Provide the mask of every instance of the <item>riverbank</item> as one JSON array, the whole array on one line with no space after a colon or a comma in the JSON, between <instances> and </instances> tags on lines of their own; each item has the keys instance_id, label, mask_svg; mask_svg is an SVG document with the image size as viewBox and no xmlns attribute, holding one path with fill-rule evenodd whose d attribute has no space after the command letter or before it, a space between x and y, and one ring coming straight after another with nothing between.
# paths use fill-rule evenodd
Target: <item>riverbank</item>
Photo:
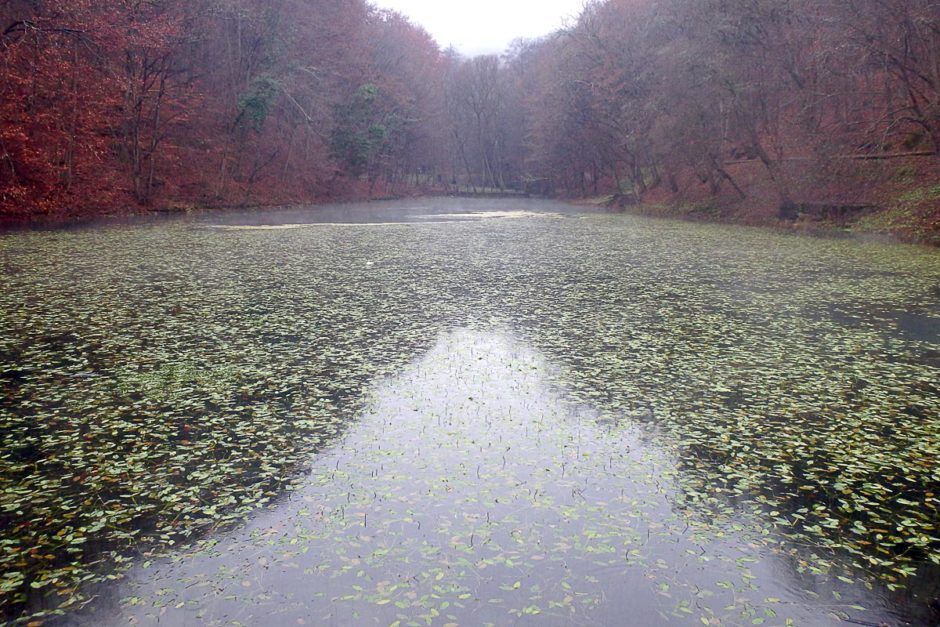
<instances>
[{"instance_id":1,"label":"riverbank","mask_svg":"<svg viewBox=\"0 0 940 627\"><path fill-rule=\"evenodd\" d=\"M583 199L567 199L574 205L615 210L648 217L763 227L809 235L859 237L940 247L940 182L914 182L901 180L902 184L883 191L878 200L847 202L799 202L781 208L772 193L761 197L756 190L745 199L689 193L688 189L681 193L669 194L658 188L650 191L637 202L633 197L611 194ZM49 213L0 214L0 230L24 228L59 228L119 220L145 220L149 217L214 212L231 212L251 210L274 210L286 208L438 197L489 198L496 199L529 198L528 194L494 190L479 191L455 190L449 187L417 187L410 184L385 187L353 189L338 197L312 198L304 201L269 203L250 202L232 203L172 203L151 207L129 206L122 210L111 209L97 212L63 210Z\"/></svg>"},{"instance_id":2,"label":"riverbank","mask_svg":"<svg viewBox=\"0 0 940 627\"><path fill-rule=\"evenodd\" d=\"M611 195L589 199L585 204L609 207L640 215L697 221L759 226L814 235L842 235L940 246L940 167L934 158L901 155L875 159L840 159L821 170L813 168L811 161L794 159L782 163L776 179L772 178L764 166L753 159L726 164L727 179L735 183L712 188L689 171L675 180L674 192L664 183L650 189L637 198L632 195Z\"/></svg>"},{"instance_id":3,"label":"riverbank","mask_svg":"<svg viewBox=\"0 0 940 627\"><path fill-rule=\"evenodd\" d=\"M130 203L114 206L106 204L91 209L79 206L63 206L54 210L38 211L25 209L19 212L0 212L0 230L59 228L88 224L96 224L103 221L137 220L211 212L234 212L252 210L274 210L292 207L305 207L344 203L377 202L440 195L446 195L440 189L430 186L417 186L405 183L387 184L381 182L371 185L364 181L345 181L328 194L303 197L297 197L287 194L268 198L254 197L237 200L204 197L182 200L165 200L148 206Z\"/></svg>"},{"instance_id":4,"label":"riverbank","mask_svg":"<svg viewBox=\"0 0 940 627\"><path fill-rule=\"evenodd\" d=\"M623 198L610 195L591 198L575 202L580 205L609 208L637 215L691 221L756 226L816 236L842 236L894 241L940 247L940 185L911 189L885 206L874 205L842 206L822 203L797 205L776 212L755 210L744 202L729 203L716 199L697 201L677 199L655 201L625 202Z\"/></svg>"},{"instance_id":5,"label":"riverbank","mask_svg":"<svg viewBox=\"0 0 940 627\"><path fill-rule=\"evenodd\" d=\"M63 206L55 210L44 211L0 212L0 230L37 229L53 229L126 220L137 221L163 217L210 213L241 212L253 210L268 211L296 207L310 207L391 201L408 199L444 197L452 198L523 199L533 197L528 193L505 189L458 187L447 185L416 185L408 183L387 184L383 183L372 185L360 181L345 183L339 192L329 195L304 198L276 197L266 201L259 198L231 201L205 199L182 201L168 201L148 206L137 205L130 203L116 208L103 205L96 209Z\"/></svg>"}]
</instances>

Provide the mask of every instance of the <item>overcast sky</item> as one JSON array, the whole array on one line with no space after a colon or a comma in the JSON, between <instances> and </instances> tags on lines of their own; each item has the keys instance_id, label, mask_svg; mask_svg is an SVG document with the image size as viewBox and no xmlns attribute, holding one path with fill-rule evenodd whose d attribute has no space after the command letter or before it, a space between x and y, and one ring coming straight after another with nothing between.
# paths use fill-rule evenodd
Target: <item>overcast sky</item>
<instances>
[{"instance_id":1,"label":"overcast sky","mask_svg":"<svg viewBox=\"0 0 940 627\"><path fill-rule=\"evenodd\" d=\"M443 48L453 45L460 53L468 56L503 52L513 40L521 37L534 38L547 34L559 28L567 18L576 17L583 5L584 0L370 0L375 6L397 10L428 30Z\"/></svg>"}]
</instances>

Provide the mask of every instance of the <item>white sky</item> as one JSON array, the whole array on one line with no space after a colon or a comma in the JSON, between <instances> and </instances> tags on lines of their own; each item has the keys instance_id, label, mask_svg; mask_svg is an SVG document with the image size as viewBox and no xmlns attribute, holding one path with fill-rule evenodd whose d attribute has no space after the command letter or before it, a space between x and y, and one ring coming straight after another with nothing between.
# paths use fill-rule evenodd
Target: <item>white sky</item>
<instances>
[{"instance_id":1,"label":"white sky","mask_svg":"<svg viewBox=\"0 0 940 627\"><path fill-rule=\"evenodd\" d=\"M561 27L567 18L577 17L585 0L370 0L373 5L383 8L394 9L409 17L413 22L422 26L434 37L444 50L451 45L466 56L503 52L513 40L521 37L534 38L547 34Z\"/></svg>"}]
</instances>

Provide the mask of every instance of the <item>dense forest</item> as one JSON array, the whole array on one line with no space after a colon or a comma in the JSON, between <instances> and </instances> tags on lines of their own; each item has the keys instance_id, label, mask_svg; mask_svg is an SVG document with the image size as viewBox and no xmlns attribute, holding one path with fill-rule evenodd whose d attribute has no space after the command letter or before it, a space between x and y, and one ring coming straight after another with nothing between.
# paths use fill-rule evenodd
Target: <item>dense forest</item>
<instances>
[{"instance_id":1,"label":"dense forest","mask_svg":"<svg viewBox=\"0 0 940 627\"><path fill-rule=\"evenodd\" d=\"M785 215L822 207L829 211L850 211L903 198L911 208L936 218L940 140L940 7L930 0L613 0L591 2L567 28L537 41L519 41L504 55L467 59L441 48L426 32L398 13L375 9L362 0L6 0L0 12L0 215L101 212L138 207L166 208L287 203L401 194L410 190L501 189L580 197L608 194L623 202L680 198L701 203L717 201Z\"/></svg>"},{"instance_id":2,"label":"dense forest","mask_svg":"<svg viewBox=\"0 0 940 627\"><path fill-rule=\"evenodd\" d=\"M0 0L0 624L20 627L166 625L795 625L940 626L940 0L589 0L552 34L512 42L503 53L470 57L445 47L410 17L363 0ZM549 0L513 0L490 12L481 0L437 0L450 24L465 25L457 3L496 23L520 5L561 11Z\"/></svg>"}]
</instances>

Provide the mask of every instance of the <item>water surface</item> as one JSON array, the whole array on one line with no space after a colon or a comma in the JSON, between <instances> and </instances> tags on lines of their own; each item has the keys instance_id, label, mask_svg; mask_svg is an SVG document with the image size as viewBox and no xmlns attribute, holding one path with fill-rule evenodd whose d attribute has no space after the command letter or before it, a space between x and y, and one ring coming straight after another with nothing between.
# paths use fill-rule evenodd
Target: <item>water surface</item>
<instances>
[{"instance_id":1,"label":"water surface","mask_svg":"<svg viewBox=\"0 0 940 627\"><path fill-rule=\"evenodd\" d=\"M726 624L826 624L838 622L932 624L937 593L940 388L940 256L933 250L879 243L808 239L749 229L686 224L593 213L542 201L462 199L213 216L150 224L0 236L0 364L4 548L0 591L9 617L61 610L64 623L277 624L544 624Z\"/></svg>"}]
</instances>

